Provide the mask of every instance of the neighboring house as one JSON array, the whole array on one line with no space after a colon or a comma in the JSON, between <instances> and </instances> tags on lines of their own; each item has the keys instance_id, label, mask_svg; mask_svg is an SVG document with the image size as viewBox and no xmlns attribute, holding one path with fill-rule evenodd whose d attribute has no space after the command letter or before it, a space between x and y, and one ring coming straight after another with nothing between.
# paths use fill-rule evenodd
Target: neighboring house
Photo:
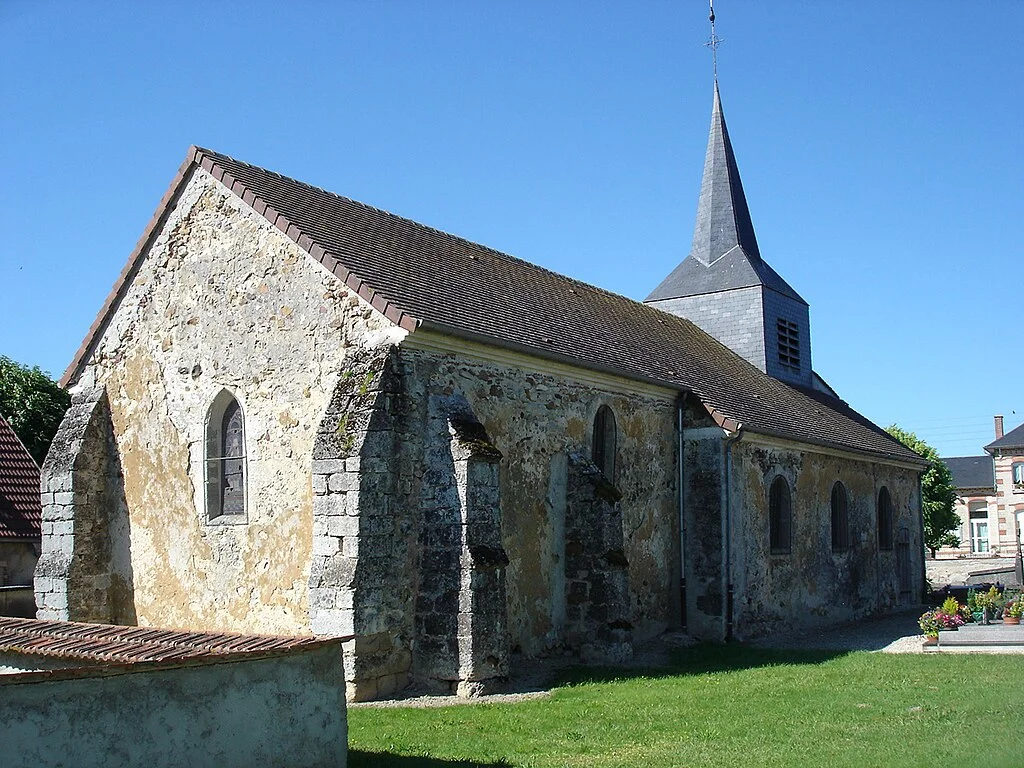
<instances>
[{"instance_id":1,"label":"neighboring house","mask_svg":"<svg viewBox=\"0 0 1024 768\"><path fill-rule=\"evenodd\" d=\"M629 657L635 644L674 626L709 640L750 637L787 627L844 621L919 601L925 579L918 479L925 462L844 403L812 373L808 305L759 255L717 87L692 253L643 304L565 277L496 251L208 150L193 147L64 378L75 397L43 468L44 519L59 527L45 537L36 582L40 618L164 625L197 629L356 636L345 645L349 696L359 699L388 694L412 678L467 695L500 684L516 656L569 652L596 659Z\"/></svg>"},{"instance_id":2,"label":"neighboring house","mask_svg":"<svg viewBox=\"0 0 1024 768\"><path fill-rule=\"evenodd\" d=\"M40 551L41 531L41 519L39 467L4 417L0 414L0 615L34 616L35 608L32 592L33 574Z\"/></svg>"},{"instance_id":3,"label":"neighboring house","mask_svg":"<svg viewBox=\"0 0 1024 768\"><path fill-rule=\"evenodd\" d=\"M956 510L962 521L958 534L961 540L961 546L943 548L938 554L978 557L1016 556L1018 537L1024 525L1024 423L1004 435L1003 416L995 416L995 440L984 447L986 454L981 456L955 457L944 459L952 474L957 493Z\"/></svg>"},{"instance_id":4,"label":"neighboring house","mask_svg":"<svg viewBox=\"0 0 1024 768\"><path fill-rule=\"evenodd\" d=\"M95 767L145 768L164 765L216 766L226 768L285 765L300 768L344 768L347 762L347 720L341 640L179 632L0 617L0 735L4 768Z\"/></svg>"}]
</instances>

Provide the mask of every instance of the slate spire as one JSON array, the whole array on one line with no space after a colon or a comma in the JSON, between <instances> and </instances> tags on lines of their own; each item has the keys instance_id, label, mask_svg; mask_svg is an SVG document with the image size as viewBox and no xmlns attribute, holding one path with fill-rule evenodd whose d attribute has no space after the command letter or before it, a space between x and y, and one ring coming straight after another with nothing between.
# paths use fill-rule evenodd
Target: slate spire
<instances>
[{"instance_id":1,"label":"slate spire","mask_svg":"<svg viewBox=\"0 0 1024 768\"><path fill-rule=\"evenodd\" d=\"M723 111L717 78L714 84L713 110L695 226L690 253L651 293L644 301L653 302L681 297L706 294L757 285L762 285L803 303L803 299L761 257Z\"/></svg>"},{"instance_id":2,"label":"slate spire","mask_svg":"<svg viewBox=\"0 0 1024 768\"><path fill-rule=\"evenodd\" d=\"M722 108L717 78L715 82L712 117L694 234L690 254L707 267L738 247L752 260L761 258Z\"/></svg>"}]
</instances>

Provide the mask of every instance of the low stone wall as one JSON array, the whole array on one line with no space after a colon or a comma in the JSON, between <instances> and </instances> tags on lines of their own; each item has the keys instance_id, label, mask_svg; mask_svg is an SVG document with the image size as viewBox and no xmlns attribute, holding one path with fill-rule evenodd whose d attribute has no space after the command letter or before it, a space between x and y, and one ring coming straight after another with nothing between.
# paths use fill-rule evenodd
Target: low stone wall
<instances>
[{"instance_id":1,"label":"low stone wall","mask_svg":"<svg viewBox=\"0 0 1024 768\"><path fill-rule=\"evenodd\" d=\"M967 584L969 575L976 572L1001 569L1013 571L1015 561L1013 557L978 557L926 558L926 575L933 588L938 589L947 584L956 585ZM1007 581L1006 579L988 578L985 581Z\"/></svg>"},{"instance_id":2,"label":"low stone wall","mask_svg":"<svg viewBox=\"0 0 1024 768\"><path fill-rule=\"evenodd\" d=\"M347 723L341 646L339 642L253 658L154 664L114 665L0 676L0 741L4 768L47 768L51 766L146 768L163 765L221 768L288 765L297 768L344 768L347 760Z\"/></svg>"}]
</instances>

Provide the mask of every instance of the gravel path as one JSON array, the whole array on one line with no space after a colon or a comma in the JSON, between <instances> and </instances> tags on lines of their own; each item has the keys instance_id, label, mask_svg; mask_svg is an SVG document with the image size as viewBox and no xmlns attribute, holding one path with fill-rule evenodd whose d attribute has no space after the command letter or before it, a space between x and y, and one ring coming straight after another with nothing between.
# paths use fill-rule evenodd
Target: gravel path
<instances>
[{"instance_id":1,"label":"gravel path","mask_svg":"<svg viewBox=\"0 0 1024 768\"><path fill-rule=\"evenodd\" d=\"M863 620L844 625L772 636L750 643L753 647L840 650L861 650L891 653L922 653L923 636L918 625L918 618L927 609L923 606L917 606L904 612L876 619Z\"/></svg>"}]
</instances>

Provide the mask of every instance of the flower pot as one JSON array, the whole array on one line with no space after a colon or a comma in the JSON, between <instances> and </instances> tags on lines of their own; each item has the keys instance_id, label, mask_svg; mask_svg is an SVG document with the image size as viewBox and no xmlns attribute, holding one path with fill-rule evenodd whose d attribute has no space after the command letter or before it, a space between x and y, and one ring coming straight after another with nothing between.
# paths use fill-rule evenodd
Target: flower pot
<instances>
[{"instance_id":1,"label":"flower pot","mask_svg":"<svg viewBox=\"0 0 1024 768\"><path fill-rule=\"evenodd\" d=\"M923 643L923 647L933 647L938 645L938 636L925 636Z\"/></svg>"},{"instance_id":2,"label":"flower pot","mask_svg":"<svg viewBox=\"0 0 1024 768\"><path fill-rule=\"evenodd\" d=\"M1020 617L1004 616L1003 623L1006 625L1020 625Z\"/></svg>"}]
</instances>

